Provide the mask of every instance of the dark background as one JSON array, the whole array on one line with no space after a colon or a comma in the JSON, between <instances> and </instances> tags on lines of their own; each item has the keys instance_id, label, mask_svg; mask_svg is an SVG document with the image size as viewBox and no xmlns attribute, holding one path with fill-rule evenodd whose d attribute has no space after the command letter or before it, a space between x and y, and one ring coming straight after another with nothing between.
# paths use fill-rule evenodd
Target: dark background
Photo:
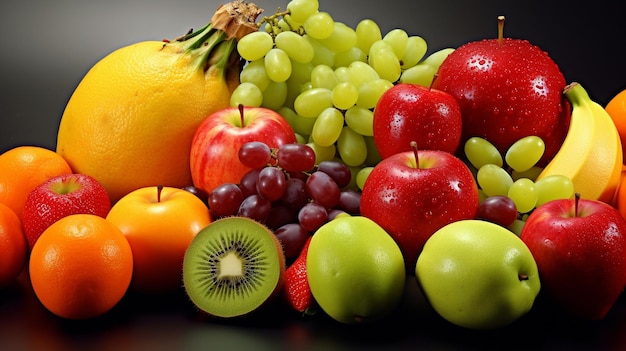
<instances>
[{"instance_id":1,"label":"dark background","mask_svg":"<svg viewBox=\"0 0 626 351\"><path fill-rule=\"evenodd\" d=\"M216 0L120 0L98 1L60 0L52 1L30 0L5 2L0 7L0 30L3 40L0 50L0 152L17 145L29 143L54 148L58 124L66 102L83 75L98 60L115 49L137 41L173 38L192 28L198 28L207 23L220 2ZM353 27L363 18L372 18L379 23L384 33L394 28L402 28L411 34L421 35L429 45L429 53L445 47L457 47L465 42L497 36L497 15L506 15L505 35L529 40L549 53L561 68L568 81L580 81L592 97L604 105L618 92L626 87L626 64L621 53L626 45L626 30L623 24L623 10L620 2L598 1L578 7L564 2L538 1L454 1L450 0L424 1L408 0L365 2L361 0L320 0L320 9L330 12L336 20L345 22ZM256 2L270 16L278 7L285 8L288 0L261 0Z\"/></svg>"},{"instance_id":2,"label":"dark background","mask_svg":"<svg viewBox=\"0 0 626 351\"><path fill-rule=\"evenodd\" d=\"M0 350L25 349L67 350L71 349L116 350L230 349L255 350L295 349L310 350L424 349L431 350L497 349L572 350L624 350L626 343L626 304L623 296L607 318L599 322L582 322L554 312L549 304L540 302L530 315L505 330L493 332L476 332L457 329L444 323L425 307L413 285L403 306L390 318L370 326L344 326L320 316L304 319L283 309L265 311L250 319L216 322L201 318L182 294L162 297L129 296L109 314L93 321L79 322L64 321L51 315L40 306L22 277L21 283L0 292ZM54 148L58 124L66 102L81 78L94 63L113 50L136 41L170 39L207 23L221 1L193 0L117 0L101 1L55 0L5 1L0 6L0 85L0 153L17 145L31 144ZM626 88L626 66L620 54L626 46L623 12L618 2L596 1L581 7L547 1L422 1L410 0L365 2L361 0L321 0L320 8L353 27L363 18L372 18L379 23L384 33L396 27L425 38L429 45L429 53L445 47L457 47L465 42L497 36L497 15L506 15L505 36L529 39L549 53L561 68L567 80L581 82L593 99L604 105L618 92ZM287 0L260 0L256 3L271 15L277 7L286 7Z\"/></svg>"}]
</instances>

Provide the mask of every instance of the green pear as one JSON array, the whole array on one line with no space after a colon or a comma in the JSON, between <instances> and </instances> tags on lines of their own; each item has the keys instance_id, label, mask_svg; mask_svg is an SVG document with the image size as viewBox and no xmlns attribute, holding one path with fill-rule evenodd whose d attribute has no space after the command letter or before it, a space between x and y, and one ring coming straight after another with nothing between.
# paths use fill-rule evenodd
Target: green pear
<instances>
[{"instance_id":1,"label":"green pear","mask_svg":"<svg viewBox=\"0 0 626 351\"><path fill-rule=\"evenodd\" d=\"M312 295L324 312L337 321L348 324L362 323L377 320L391 313L402 300L406 278L404 259L399 247L393 239L383 228L369 218L358 216L340 216L325 224L314 233L309 245L306 267Z\"/></svg>"},{"instance_id":2,"label":"green pear","mask_svg":"<svg viewBox=\"0 0 626 351\"><path fill-rule=\"evenodd\" d=\"M537 265L533 256L528 248L518 236L500 225L484 221L471 219L454 222L439 229L426 242L422 251L417 260L415 271L418 282L426 298L436 312L442 317L453 324L470 329L494 329L509 325L530 311L540 290L540 282Z\"/></svg>"}]
</instances>

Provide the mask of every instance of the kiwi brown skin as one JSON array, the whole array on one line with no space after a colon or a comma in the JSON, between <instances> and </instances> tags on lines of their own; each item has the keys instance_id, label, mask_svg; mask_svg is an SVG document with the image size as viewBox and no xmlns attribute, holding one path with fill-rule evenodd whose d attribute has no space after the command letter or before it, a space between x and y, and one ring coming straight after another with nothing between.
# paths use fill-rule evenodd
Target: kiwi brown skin
<instances>
[{"instance_id":1,"label":"kiwi brown skin","mask_svg":"<svg viewBox=\"0 0 626 351\"><path fill-rule=\"evenodd\" d=\"M193 304L201 311L209 316L223 318L241 317L250 314L274 299L283 288L286 265L286 260L281 243L271 230L264 225L252 219L241 216L232 216L218 219L199 232L188 247L183 260L183 283L185 291ZM220 272L226 272L225 266L233 268L232 274L220 277Z\"/></svg>"}]
</instances>

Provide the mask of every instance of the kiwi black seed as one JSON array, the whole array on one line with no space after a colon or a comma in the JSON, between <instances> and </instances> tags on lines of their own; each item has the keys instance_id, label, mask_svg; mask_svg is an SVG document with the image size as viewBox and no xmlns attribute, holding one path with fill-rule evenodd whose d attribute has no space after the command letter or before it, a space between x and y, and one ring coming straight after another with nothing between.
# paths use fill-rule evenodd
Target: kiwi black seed
<instances>
[{"instance_id":1,"label":"kiwi black seed","mask_svg":"<svg viewBox=\"0 0 626 351\"><path fill-rule=\"evenodd\" d=\"M282 286L285 269L285 257L280 243L271 230L262 224L246 217L234 216L216 220L200 231L191 242L185 254L183 262L183 284L188 297L199 309L211 315L225 318L245 315L255 310L275 295Z\"/></svg>"}]
</instances>

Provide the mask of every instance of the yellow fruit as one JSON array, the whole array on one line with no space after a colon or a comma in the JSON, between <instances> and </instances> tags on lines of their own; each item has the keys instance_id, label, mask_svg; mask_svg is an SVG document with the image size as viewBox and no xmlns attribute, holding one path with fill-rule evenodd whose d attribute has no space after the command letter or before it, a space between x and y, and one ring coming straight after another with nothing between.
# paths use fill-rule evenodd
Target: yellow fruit
<instances>
[{"instance_id":1,"label":"yellow fruit","mask_svg":"<svg viewBox=\"0 0 626 351\"><path fill-rule=\"evenodd\" d=\"M571 120L568 133L559 151L538 176L537 181L550 175L559 174L569 177L574 185L574 191L580 194L583 198L600 200L611 204L620 181L622 166L622 147L618 131L610 116L603 107L591 99L585 89L579 83L573 83L565 88L565 94L572 104Z\"/></svg>"},{"instance_id":2,"label":"yellow fruit","mask_svg":"<svg viewBox=\"0 0 626 351\"><path fill-rule=\"evenodd\" d=\"M69 100L60 123L57 139L57 152L65 158L75 172L91 175L103 184L113 203L132 190L147 186L160 185L179 187L192 184L189 162L190 144L196 129L206 116L229 105L231 92L239 82L240 60L235 48L238 37L258 28L253 24L260 11L254 4L248 4L249 11L230 11L227 6L221 6L207 26L171 42L151 41L139 42L114 51L95 64L83 78ZM243 6L237 2L233 6Z\"/></svg>"}]
</instances>

